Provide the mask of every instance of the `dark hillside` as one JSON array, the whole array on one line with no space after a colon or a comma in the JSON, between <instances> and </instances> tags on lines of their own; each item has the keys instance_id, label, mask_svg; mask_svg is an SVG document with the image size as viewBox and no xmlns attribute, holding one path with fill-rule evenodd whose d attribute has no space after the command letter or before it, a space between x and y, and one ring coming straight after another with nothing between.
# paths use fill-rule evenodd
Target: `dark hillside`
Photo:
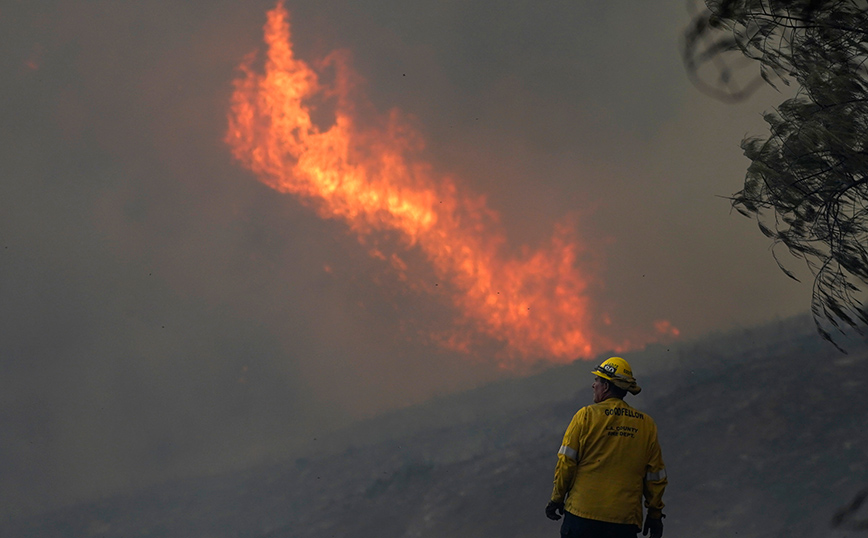
<instances>
[{"instance_id":1,"label":"dark hillside","mask_svg":"<svg viewBox=\"0 0 868 538\"><path fill-rule=\"evenodd\" d=\"M868 484L868 353L864 347L844 356L809 333L769 345L759 345L737 365L700 370L678 393L659 398L651 407L666 438L668 466L672 469L671 517L666 521L686 529L686 534L710 536L829 536L829 522L835 511Z\"/></svg>"},{"instance_id":2,"label":"dark hillside","mask_svg":"<svg viewBox=\"0 0 868 538\"><path fill-rule=\"evenodd\" d=\"M434 537L455 538L489 536L533 537L558 536L558 525L543 517L560 437L575 409L590 402L590 364L577 363L528 378L500 383L379 417L316 442L309 456L256 467L243 472L175 482L129 495L114 497L0 525L0 536L33 537L271 537L275 538L370 537ZM665 537L860 536L829 528L833 514L868 484L868 346L853 346L847 356L817 339L808 320L800 319L628 355L645 390L631 402L657 419L670 478Z\"/></svg>"}]
</instances>

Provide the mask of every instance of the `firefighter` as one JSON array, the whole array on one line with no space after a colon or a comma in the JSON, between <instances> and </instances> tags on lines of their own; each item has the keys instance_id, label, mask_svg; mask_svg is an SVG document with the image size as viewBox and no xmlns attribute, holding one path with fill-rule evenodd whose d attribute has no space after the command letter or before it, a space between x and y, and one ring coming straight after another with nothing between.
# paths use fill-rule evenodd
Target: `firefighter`
<instances>
[{"instance_id":1,"label":"firefighter","mask_svg":"<svg viewBox=\"0 0 868 538\"><path fill-rule=\"evenodd\" d=\"M637 384L629 364L621 357L611 357L594 370L593 393L595 403L580 409L573 417L566 431L558 456L551 499L546 508L546 516L554 521L565 517L560 531L563 538L635 538L642 523L642 497L647 510L642 535L660 538L663 532L662 496L668 481L658 442L656 424L650 416L633 408L623 401L627 393L638 394L641 389Z\"/></svg>"}]
</instances>

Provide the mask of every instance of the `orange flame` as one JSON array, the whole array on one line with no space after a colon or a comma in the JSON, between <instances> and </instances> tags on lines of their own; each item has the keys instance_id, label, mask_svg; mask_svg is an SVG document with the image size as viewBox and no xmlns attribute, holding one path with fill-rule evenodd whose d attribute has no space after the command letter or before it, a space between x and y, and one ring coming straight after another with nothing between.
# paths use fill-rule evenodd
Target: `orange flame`
<instances>
[{"instance_id":1,"label":"orange flame","mask_svg":"<svg viewBox=\"0 0 868 538\"><path fill-rule=\"evenodd\" d=\"M601 336L593 334L587 289L589 278L575 269L580 248L565 226L559 226L547 248L527 253L520 259L504 255L505 237L498 227L499 215L487 207L485 198L470 194L450 177L436 177L431 165L417 157L425 142L395 110L374 120L375 127L361 127L357 111L361 103L351 100L354 76L344 55L333 53L320 63L318 71L293 55L287 12L280 2L267 16L265 39L268 49L263 74L254 72L252 55L240 66L243 76L235 82L226 138L235 158L257 175L261 182L280 192L290 193L314 208L322 218L344 220L362 241L388 231L397 232L407 248L421 253L438 277L451 284L450 300L459 313L463 328L500 342L509 357L569 361L615 347ZM468 339L457 330L439 339L441 344L460 350L469 350ZM327 129L319 126L311 117L327 105L334 108L332 123ZM399 274L407 272L407 266L395 255L388 261ZM327 85L320 81L326 69L334 69L335 81ZM372 249L372 255L389 258Z\"/></svg>"}]
</instances>

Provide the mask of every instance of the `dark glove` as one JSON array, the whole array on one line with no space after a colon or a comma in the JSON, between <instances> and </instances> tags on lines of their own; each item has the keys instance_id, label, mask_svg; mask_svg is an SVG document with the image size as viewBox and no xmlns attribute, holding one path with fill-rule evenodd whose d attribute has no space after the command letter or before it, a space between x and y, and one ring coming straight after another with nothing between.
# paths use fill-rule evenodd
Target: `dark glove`
<instances>
[{"instance_id":1,"label":"dark glove","mask_svg":"<svg viewBox=\"0 0 868 538\"><path fill-rule=\"evenodd\" d=\"M650 538L661 538L663 533L663 527L662 518L653 518L649 516L645 520L643 532L643 536L647 536L650 529Z\"/></svg>"},{"instance_id":2,"label":"dark glove","mask_svg":"<svg viewBox=\"0 0 868 538\"><path fill-rule=\"evenodd\" d=\"M547 505L545 509L546 515L549 519L554 520L559 520L564 513L564 503L560 502L550 501Z\"/></svg>"}]
</instances>

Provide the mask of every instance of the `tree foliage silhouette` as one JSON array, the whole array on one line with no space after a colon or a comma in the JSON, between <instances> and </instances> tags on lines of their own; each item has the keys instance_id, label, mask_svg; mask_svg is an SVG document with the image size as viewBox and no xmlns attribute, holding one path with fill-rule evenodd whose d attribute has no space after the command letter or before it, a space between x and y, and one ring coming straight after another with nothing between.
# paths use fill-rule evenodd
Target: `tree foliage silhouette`
<instances>
[{"instance_id":1,"label":"tree foliage silhouette","mask_svg":"<svg viewBox=\"0 0 868 538\"><path fill-rule=\"evenodd\" d=\"M707 10L695 16L685 33L684 60L689 75L701 89L721 99L735 101L746 98L762 84L792 86L793 96L763 116L770 128L767 136L745 138L740 145L750 160L742 190L732 195L733 208L757 221L761 232L773 240L773 246L783 245L794 256L805 261L814 277L811 307L817 329L823 337L837 346L831 332L842 333L848 326L862 332L868 324L868 310L863 302L868 283L868 68L868 0L706 0ZM749 59L752 67L760 67L747 81L737 82L745 68L732 59ZM710 66L715 78L710 83L701 76ZM796 277L774 256L780 267L791 279Z\"/></svg>"}]
</instances>

